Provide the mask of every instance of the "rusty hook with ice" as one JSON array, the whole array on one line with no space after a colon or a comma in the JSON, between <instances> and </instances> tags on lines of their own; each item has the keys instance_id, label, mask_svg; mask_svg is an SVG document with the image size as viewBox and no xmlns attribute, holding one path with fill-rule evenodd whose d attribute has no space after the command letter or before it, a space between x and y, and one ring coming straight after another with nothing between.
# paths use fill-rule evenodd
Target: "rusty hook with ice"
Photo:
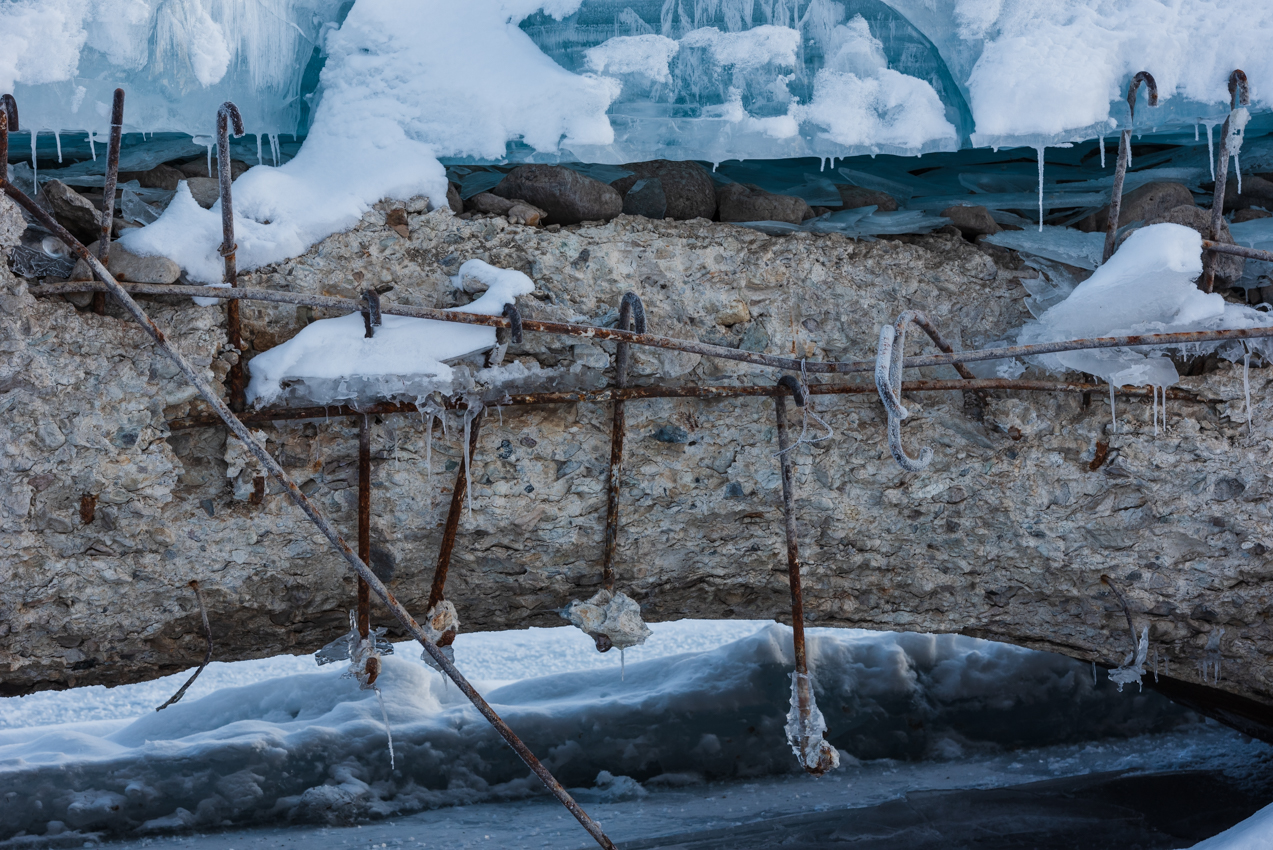
<instances>
[{"instance_id":1,"label":"rusty hook with ice","mask_svg":"<svg viewBox=\"0 0 1273 850\"><path fill-rule=\"evenodd\" d=\"M1218 160L1215 167L1215 181L1209 235L1210 241L1218 242L1224 225L1223 214L1230 154L1229 139L1235 117L1241 112L1245 116L1245 109L1249 104L1249 86L1246 73L1240 69L1234 69L1230 75L1228 85L1231 112L1222 127ZM1213 251L1205 251L1203 257L1204 266L1203 289L1209 293L1214 290L1216 257ZM1245 117L1238 124L1237 138L1240 145L1242 129L1245 125Z\"/></svg>"},{"instance_id":2,"label":"rusty hook with ice","mask_svg":"<svg viewBox=\"0 0 1273 850\"><path fill-rule=\"evenodd\" d=\"M890 450L894 458L903 469L913 472L923 471L931 462L933 457L932 449L927 446L922 449L918 458L911 458L902 447L900 427L901 421L909 416L909 411L903 406L900 395L901 391L904 347L907 326L913 322L923 328L931 323L923 313L908 310L903 312L893 325L886 325L881 329L875 369L875 384L888 415L888 439Z\"/></svg>"},{"instance_id":3,"label":"rusty hook with ice","mask_svg":"<svg viewBox=\"0 0 1273 850\"><path fill-rule=\"evenodd\" d=\"M1135 105L1139 88L1143 82L1147 87L1147 102L1149 107L1156 107L1158 103L1158 93L1154 77L1146 71L1141 71L1134 76L1128 87L1127 96L1130 118L1128 128L1123 130L1120 137L1119 151L1112 190L1103 251L1102 262L1108 261L1115 251L1116 235L1119 224L1119 216L1126 172L1130 161L1131 125L1134 121Z\"/></svg>"}]
</instances>

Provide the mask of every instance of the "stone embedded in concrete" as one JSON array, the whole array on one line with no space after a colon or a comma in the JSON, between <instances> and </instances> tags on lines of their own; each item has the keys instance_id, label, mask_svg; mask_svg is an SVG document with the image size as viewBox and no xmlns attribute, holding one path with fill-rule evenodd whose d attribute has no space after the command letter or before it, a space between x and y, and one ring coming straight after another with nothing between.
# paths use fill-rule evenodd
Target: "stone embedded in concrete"
<instances>
[{"instance_id":1,"label":"stone embedded in concrete","mask_svg":"<svg viewBox=\"0 0 1273 850\"><path fill-rule=\"evenodd\" d=\"M629 215L637 215L649 218L660 219L667 217L668 201L661 180L657 178L642 178L634 183L623 197L623 213Z\"/></svg>"},{"instance_id":2,"label":"stone embedded in concrete","mask_svg":"<svg viewBox=\"0 0 1273 850\"><path fill-rule=\"evenodd\" d=\"M546 212L546 224L576 224L586 221L608 221L622 213L622 200L618 192L609 185L565 167L535 164L519 166L509 173L490 193L511 200L522 200Z\"/></svg>"},{"instance_id":3,"label":"stone embedded in concrete","mask_svg":"<svg viewBox=\"0 0 1273 850\"><path fill-rule=\"evenodd\" d=\"M447 195L447 203L452 212L458 215L464 211L464 205L460 193L460 185L454 182L448 182Z\"/></svg>"},{"instance_id":4,"label":"stone embedded in concrete","mask_svg":"<svg viewBox=\"0 0 1273 850\"><path fill-rule=\"evenodd\" d=\"M696 218L713 219L717 206L715 185L709 173L698 163L690 161L656 160L623 164L623 168L632 171L633 175L614 181L610 184L621 194L626 195L638 180L654 178L658 180L665 196L667 207L664 216L646 216L651 217L668 217L678 220L688 220Z\"/></svg>"},{"instance_id":5,"label":"stone embedded in concrete","mask_svg":"<svg viewBox=\"0 0 1273 850\"><path fill-rule=\"evenodd\" d=\"M851 185L836 185L837 189L841 198L843 208L852 209L870 206L876 206L878 211L883 212L897 211L899 207L895 198L887 193Z\"/></svg>"},{"instance_id":6,"label":"stone embedded in concrete","mask_svg":"<svg viewBox=\"0 0 1273 850\"><path fill-rule=\"evenodd\" d=\"M106 267L118 280L139 283L169 284L174 283L180 278L181 270L176 263L165 257L136 255L117 243L112 243ZM79 259L71 276L75 280L88 280L94 276L87 263ZM89 251L96 255L99 243L95 241L88 246Z\"/></svg>"},{"instance_id":7,"label":"stone embedded in concrete","mask_svg":"<svg viewBox=\"0 0 1273 850\"><path fill-rule=\"evenodd\" d=\"M719 220L725 222L776 221L798 224L812 217L813 213L806 201L798 197L772 194L752 184L731 183L718 188L717 195Z\"/></svg>"}]
</instances>

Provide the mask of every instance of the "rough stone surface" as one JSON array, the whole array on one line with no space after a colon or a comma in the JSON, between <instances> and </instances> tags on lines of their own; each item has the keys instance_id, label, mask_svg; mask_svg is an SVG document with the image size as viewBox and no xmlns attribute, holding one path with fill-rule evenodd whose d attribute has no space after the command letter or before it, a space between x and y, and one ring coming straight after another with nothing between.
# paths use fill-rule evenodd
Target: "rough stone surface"
<instances>
[{"instance_id":1,"label":"rough stone surface","mask_svg":"<svg viewBox=\"0 0 1273 850\"><path fill-rule=\"evenodd\" d=\"M118 183L122 184L134 180L138 181L141 187L172 191L176 189L179 182L189 176L206 176L206 170L202 170L195 174L187 175L182 171L168 164L161 164L147 171L133 172L119 172L118 177ZM234 169L231 174L236 176Z\"/></svg>"},{"instance_id":2,"label":"rough stone surface","mask_svg":"<svg viewBox=\"0 0 1273 850\"><path fill-rule=\"evenodd\" d=\"M447 200L448 206L456 215L461 214L464 210L464 204L461 197L459 184L452 182L448 182L447 195Z\"/></svg>"},{"instance_id":3,"label":"rough stone surface","mask_svg":"<svg viewBox=\"0 0 1273 850\"><path fill-rule=\"evenodd\" d=\"M622 213L622 198L611 186L562 166L536 164L520 166L509 173L490 193L510 200L519 199L547 212L546 224L577 224L584 221L607 221Z\"/></svg>"},{"instance_id":4,"label":"rough stone surface","mask_svg":"<svg viewBox=\"0 0 1273 850\"><path fill-rule=\"evenodd\" d=\"M886 193L851 185L837 185L844 209L854 209L869 206L876 206L880 212L896 211L899 207L895 198Z\"/></svg>"},{"instance_id":5,"label":"rough stone surface","mask_svg":"<svg viewBox=\"0 0 1273 850\"><path fill-rule=\"evenodd\" d=\"M1236 211L1232 217L1233 223L1239 223L1264 218L1273 217L1273 214L1266 210L1249 207Z\"/></svg>"},{"instance_id":6,"label":"rough stone surface","mask_svg":"<svg viewBox=\"0 0 1273 850\"><path fill-rule=\"evenodd\" d=\"M1211 211L1189 204L1174 208L1146 222L1146 225L1160 223L1173 223L1192 228L1205 238L1209 238L1211 222ZM1245 266L1245 258L1222 254L1215 257L1216 276L1222 284L1234 286L1242 277ZM1222 220L1221 232L1217 241L1229 244L1235 244L1227 223Z\"/></svg>"},{"instance_id":7,"label":"rough stone surface","mask_svg":"<svg viewBox=\"0 0 1273 850\"><path fill-rule=\"evenodd\" d=\"M999 232L1002 228L995 222L988 209L984 206L966 205L956 205L945 209L940 214L949 219L965 238L971 241L982 235L991 235Z\"/></svg>"},{"instance_id":8,"label":"rough stone surface","mask_svg":"<svg viewBox=\"0 0 1273 850\"><path fill-rule=\"evenodd\" d=\"M752 184L733 183L722 186L717 190L719 221L726 222L777 221L797 224L812 217L813 213L806 201L799 197L771 194Z\"/></svg>"},{"instance_id":9,"label":"rough stone surface","mask_svg":"<svg viewBox=\"0 0 1273 850\"><path fill-rule=\"evenodd\" d=\"M1225 187L1224 210L1227 213L1258 207L1267 208L1273 206L1273 180L1268 179L1270 175L1243 174L1240 193L1236 177L1232 172L1232 163ZM1205 191L1214 192L1214 182L1202 185Z\"/></svg>"},{"instance_id":10,"label":"rough stone surface","mask_svg":"<svg viewBox=\"0 0 1273 850\"><path fill-rule=\"evenodd\" d=\"M622 178L610 184L624 196L638 180L654 178L660 182L666 198L667 208L664 216L679 220L687 220L697 218L712 219L716 213L717 205L715 186L708 172L698 163L687 161L654 160L645 162L629 163L621 167L633 172L632 176Z\"/></svg>"},{"instance_id":11,"label":"rough stone surface","mask_svg":"<svg viewBox=\"0 0 1273 850\"><path fill-rule=\"evenodd\" d=\"M1208 402L1169 401L1167 433L1155 437L1149 402L1118 400L1118 433L1100 396L1085 408L1081 396L993 392L985 408L958 392L908 395L904 443L936 450L932 466L919 475L901 471L888 454L883 411L874 393L815 397L836 437L796 451L796 507L810 624L973 634L1115 665L1131 646L1123 613L1099 577L1118 580L1171 677L1198 685L1214 639L1223 674L1216 688L1273 706L1270 624L1273 416L1268 369L1252 368L1253 433L1247 434L1241 367L1183 379ZM0 687L6 692L145 679L187 668L203 657L201 626L188 581L201 581L220 660L312 651L345 630L356 587L353 576L273 483L259 505L234 500L223 428L168 429L167 422L203 407L132 321L80 312L59 299L34 300L23 282L0 272ZM838 235L773 237L743 228L622 217L604 226L546 231L492 219L469 221L408 201L409 239L385 227L387 203L293 261L243 275L242 284L353 297L370 282L393 283L393 300L441 307L467 303L447 278L470 257L525 271L538 287L518 305L527 319L603 322L629 289L640 294L655 332L818 359L872 358L879 326L907 308L924 309L958 348L996 341L1027 319L1020 279L958 236L858 242ZM786 617L789 608L772 403L745 399L630 401L615 587L640 602L646 619ZM605 403L505 408L481 429L473 478L473 513L463 517L447 590L468 629L561 625L557 610L599 588L611 410ZM460 448L456 428L434 440L432 491L418 416L373 417L372 546L395 594L413 611L423 612ZM351 540L356 526L357 422L335 417L258 426L275 456ZM201 369L221 381L235 355L224 351L224 310L153 298L145 306ZM773 371L637 346L630 370L634 383L773 383ZM597 386L613 376L597 354L614 346L529 333L507 355ZM253 352L279 344L323 311L243 302L244 335ZM724 328L711 318L734 308L745 303L747 320ZM98 497L91 523L79 517L84 494ZM921 334L910 335L911 351L932 350ZM868 384L867 374L831 379Z\"/></svg>"},{"instance_id":12,"label":"rough stone surface","mask_svg":"<svg viewBox=\"0 0 1273 850\"><path fill-rule=\"evenodd\" d=\"M111 243L107 264L108 270L120 280L138 283L170 284L177 281L181 273L180 267L173 261L165 257L135 255L121 245ZM87 263L80 259L70 277L76 280L91 280L93 275ZM99 243L95 241L87 247L95 256Z\"/></svg>"},{"instance_id":13,"label":"rough stone surface","mask_svg":"<svg viewBox=\"0 0 1273 850\"><path fill-rule=\"evenodd\" d=\"M1187 186L1173 182L1152 182L1133 190L1124 192L1120 206L1119 219L1120 226L1139 221L1154 219L1181 205L1195 206L1193 196ZM1079 229L1088 232L1105 231L1109 215L1109 204L1092 215L1085 218L1078 225Z\"/></svg>"},{"instance_id":14,"label":"rough stone surface","mask_svg":"<svg viewBox=\"0 0 1273 850\"><path fill-rule=\"evenodd\" d=\"M100 233L101 225L101 211L86 198L62 182L56 179L46 182L41 188L41 197L58 222L83 242L93 241Z\"/></svg>"},{"instance_id":15,"label":"rough stone surface","mask_svg":"<svg viewBox=\"0 0 1273 850\"><path fill-rule=\"evenodd\" d=\"M660 178L642 178L634 183L624 196L623 203L623 212L627 215L636 215L656 219L667 218L668 199Z\"/></svg>"},{"instance_id":16,"label":"rough stone surface","mask_svg":"<svg viewBox=\"0 0 1273 850\"><path fill-rule=\"evenodd\" d=\"M198 177L191 177L186 180L189 189L195 201L203 208L209 209L219 200L220 194L219 182L216 178Z\"/></svg>"},{"instance_id":17,"label":"rough stone surface","mask_svg":"<svg viewBox=\"0 0 1273 850\"><path fill-rule=\"evenodd\" d=\"M208 178L217 179L219 175L218 160L213 157L210 170L206 157L199 157L177 167L185 178ZM249 164L243 161L231 159L231 180L236 180L247 170L251 168Z\"/></svg>"}]
</instances>

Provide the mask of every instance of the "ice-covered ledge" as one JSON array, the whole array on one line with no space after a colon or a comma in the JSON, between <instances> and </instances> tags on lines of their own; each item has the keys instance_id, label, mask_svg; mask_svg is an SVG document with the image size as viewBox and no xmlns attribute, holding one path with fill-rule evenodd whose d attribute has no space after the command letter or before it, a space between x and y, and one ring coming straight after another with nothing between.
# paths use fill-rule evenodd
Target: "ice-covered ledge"
<instances>
[{"instance_id":1,"label":"ice-covered ledge","mask_svg":"<svg viewBox=\"0 0 1273 850\"><path fill-rule=\"evenodd\" d=\"M1168 434L1155 438L1148 403L1120 402L1116 436L1102 398L1083 408L1080 396L998 395L983 411L955 393L917 397L906 440L937 449L933 467L917 475L900 472L886 452L879 401L865 396L818 400L838 436L797 458L797 502L811 623L972 633L1118 666L1132 645L1123 612L1099 579L1107 573L1126 591L1137 625L1150 624L1150 662L1177 681L1212 687L1267 712L1273 704L1267 605L1272 572L1267 457L1272 432L1262 370L1252 371L1253 435L1247 435L1240 367L1183 380L1216 404L1168 404ZM7 452L0 468L0 660L4 692L151 678L193 664L203 653L189 580L202 583L221 660L315 649L343 629L353 580L287 500L271 491L260 506L233 499L222 429L167 432L165 421L191 412L191 394L131 324L33 298L4 270L0 334L18 354L0 375L0 440ZM384 225L388 203L293 261L243 276L243 284L352 296L370 283L393 283L395 300L444 307L468 301L447 279L468 258L526 272L538 287L519 303L526 317L603 321L629 288L641 294L654 332L813 357L869 357L880 324L905 308L925 309L959 346L993 341L1026 320L1022 288L976 247L946 235L860 244L836 235L773 237L728 225L621 218L607 225L548 232L498 220L462 221L417 201L406 203L407 237ZM788 608L771 403L747 400L631 402L617 567L620 588L641 602L648 619L781 616ZM504 410L487 420L477 452L473 516L463 520L448 590L469 630L559 624L558 608L596 588L599 579L610 419L607 406L585 405ZM459 450L456 432L434 442L431 495L420 419L400 416L373 423L373 562L412 611L424 605ZM270 449L351 536L355 528L356 426L334 419L265 427ZM228 370L220 311L151 301L149 309L214 376ZM531 335L508 355L596 386L607 380L606 346ZM637 381L773 381L767 371L670 352L638 351L632 368ZM285 341L316 315L293 307L244 305L245 337L257 352ZM80 509L85 494L98 500L88 523ZM1093 464L1098 442L1109 444L1103 464Z\"/></svg>"}]
</instances>

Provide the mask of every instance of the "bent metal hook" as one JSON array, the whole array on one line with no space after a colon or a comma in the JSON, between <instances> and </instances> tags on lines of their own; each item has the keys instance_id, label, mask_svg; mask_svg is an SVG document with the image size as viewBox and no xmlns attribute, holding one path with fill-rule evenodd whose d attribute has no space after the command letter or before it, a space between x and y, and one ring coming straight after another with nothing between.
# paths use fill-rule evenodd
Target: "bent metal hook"
<instances>
[{"instance_id":1,"label":"bent metal hook","mask_svg":"<svg viewBox=\"0 0 1273 850\"><path fill-rule=\"evenodd\" d=\"M888 444L893 457L903 469L913 472L922 471L932 462L933 452L929 447L923 447L917 460L910 457L902 446L900 429L901 421L909 416L909 412L903 405L900 398L903 354L907 326L913 321L922 328L931 323L923 314L916 311L904 311L893 325L886 325L881 329L875 369L875 384L888 416Z\"/></svg>"}]
</instances>

